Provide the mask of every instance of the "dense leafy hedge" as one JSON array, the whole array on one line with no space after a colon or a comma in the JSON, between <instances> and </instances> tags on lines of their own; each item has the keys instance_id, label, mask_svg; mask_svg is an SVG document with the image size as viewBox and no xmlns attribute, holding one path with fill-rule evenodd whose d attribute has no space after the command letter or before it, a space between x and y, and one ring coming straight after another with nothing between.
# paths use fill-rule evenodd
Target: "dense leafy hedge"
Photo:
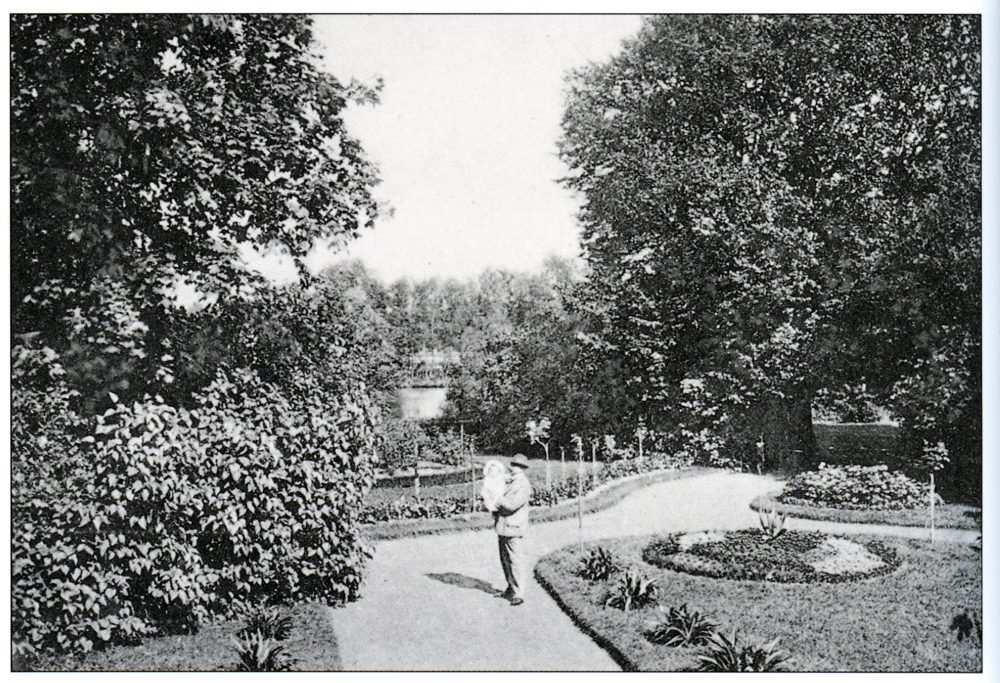
<instances>
[{"instance_id":1,"label":"dense leafy hedge","mask_svg":"<svg viewBox=\"0 0 1000 683\"><path fill-rule=\"evenodd\" d=\"M831 466L821 463L818 470L801 473L790 480L778 500L789 504L857 510L878 510L911 509L928 505L929 486L911 479L901 472L891 470L885 465L866 467L856 465L847 467ZM942 502L938 496L938 503Z\"/></svg>"},{"instance_id":2,"label":"dense leafy hedge","mask_svg":"<svg viewBox=\"0 0 1000 683\"><path fill-rule=\"evenodd\" d=\"M175 408L155 399L114 407L101 416L93 433L76 438L86 426L68 417L71 392L56 380L43 390L24 387L15 392L12 506L12 566L13 640L18 651L87 651L100 642L128 641L148 633L192 630L199 621L266 603L320 599L335 604L357 596L362 566L369 553L355 531L362 495L374 482L367 451L371 422L365 397L347 392L340 397L319 391L305 376L294 396L285 395L247 370L220 372L191 409ZM32 412L61 417L73 424L40 425Z\"/></svg>"}]
</instances>

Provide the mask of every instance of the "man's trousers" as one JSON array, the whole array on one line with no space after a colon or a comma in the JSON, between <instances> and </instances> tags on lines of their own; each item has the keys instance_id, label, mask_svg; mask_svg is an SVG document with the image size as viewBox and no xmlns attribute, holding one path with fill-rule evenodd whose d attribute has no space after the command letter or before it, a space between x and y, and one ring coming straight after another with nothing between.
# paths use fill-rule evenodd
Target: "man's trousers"
<instances>
[{"instance_id":1,"label":"man's trousers","mask_svg":"<svg viewBox=\"0 0 1000 683\"><path fill-rule=\"evenodd\" d=\"M508 591L512 598L523 598L525 559L523 551L523 537L498 536L499 550L501 563L508 586Z\"/></svg>"}]
</instances>

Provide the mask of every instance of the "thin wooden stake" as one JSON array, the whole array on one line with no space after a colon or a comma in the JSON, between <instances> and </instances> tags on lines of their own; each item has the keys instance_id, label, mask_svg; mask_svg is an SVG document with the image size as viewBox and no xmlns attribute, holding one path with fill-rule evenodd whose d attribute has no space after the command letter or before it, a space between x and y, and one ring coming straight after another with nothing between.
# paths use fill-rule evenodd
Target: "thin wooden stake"
<instances>
[{"instance_id":1,"label":"thin wooden stake","mask_svg":"<svg viewBox=\"0 0 1000 683\"><path fill-rule=\"evenodd\" d=\"M414 494L417 501L420 502L420 496L419 465L419 446L414 438Z\"/></svg>"},{"instance_id":2,"label":"thin wooden stake","mask_svg":"<svg viewBox=\"0 0 1000 683\"><path fill-rule=\"evenodd\" d=\"M596 453L597 449L597 445L596 441L592 441L592 474L593 484L596 489L598 482Z\"/></svg>"},{"instance_id":3,"label":"thin wooden stake","mask_svg":"<svg viewBox=\"0 0 1000 683\"><path fill-rule=\"evenodd\" d=\"M935 532L935 488L934 475L932 472L930 475L930 538L932 543L934 542Z\"/></svg>"},{"instance_id":4,"label":"thin wooden stake","mask_svg":"<svg viewBox=\"0 0 1000 683\"><path fill-rule=\"evenodd\" d=\"M580 547L581 553L583 550L583 529L582 496L582 483L584 474L582 467L583 451L582 446L577 449L578 455L578 496L577 494L578 502L579 538Z\"/></svg>"}]
</instances>

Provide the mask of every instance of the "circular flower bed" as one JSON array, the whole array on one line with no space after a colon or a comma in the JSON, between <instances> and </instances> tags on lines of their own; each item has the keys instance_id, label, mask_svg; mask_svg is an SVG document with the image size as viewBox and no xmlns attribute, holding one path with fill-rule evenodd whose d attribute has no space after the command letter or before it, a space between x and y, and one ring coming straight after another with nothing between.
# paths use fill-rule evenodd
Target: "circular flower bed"
<instances>
[{"instance_id":1,"label":"circular flower bed","mask_svg":"<svg viewBox=\"0 0 1000 683\"><path fill-rule=\"evenodd\" d=\"M742 530L727 532L704 532L677 534L655 540L643 550L643 558L646 562L662 568L713 578L799 583L856 581L890 573L900 565L895 552L875 540L863 543L818 532L789 531L773 541L760 530Z\"/></svg>"}]
</instances>

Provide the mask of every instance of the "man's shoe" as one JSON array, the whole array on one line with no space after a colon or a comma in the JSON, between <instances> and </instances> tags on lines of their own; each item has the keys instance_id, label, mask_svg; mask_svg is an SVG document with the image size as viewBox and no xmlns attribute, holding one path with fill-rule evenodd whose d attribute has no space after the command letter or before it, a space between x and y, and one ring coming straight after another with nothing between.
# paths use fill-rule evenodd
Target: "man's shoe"
<instances>
[{"instance_id":1,"label":"man's shoe","mask_svg":"<svg viewBox=\"0 0 1000 683\"><path fill-rule=\"evenodd\" d=\"M512 606L516 606L520 605L524 603L524 600L521 598L513 598L510 603Z\"/></svg>"},{"instance_id":2,"label":"man's shoe","mask_svg":"<svg viewBox=\"0 0 1000 683\"><path fill-rule=\"evenodd\" d=\"M496 592L496 597L502 598L509 601L514 597L512 592L509 589L502 592Z\"/></svg>"}]
</instances>

